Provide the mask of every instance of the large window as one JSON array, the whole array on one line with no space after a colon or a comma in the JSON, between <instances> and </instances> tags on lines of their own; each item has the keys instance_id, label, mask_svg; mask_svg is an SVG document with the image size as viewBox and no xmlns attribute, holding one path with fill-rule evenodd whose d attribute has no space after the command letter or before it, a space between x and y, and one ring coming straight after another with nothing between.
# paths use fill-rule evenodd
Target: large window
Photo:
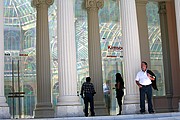
<instances>
[{"instance_id":1,"label":"large window","mask_svg":"<svg viewBox=\"0 0 180 120\"><path fill-rule=\"evenodd\" d=\"M158 11L158 3L154 2L150 2L147 4L147 8L148 26L149 39L150 51L151 69L153 70L157 77L156 79L157 83L158 91L154 91L154 96L164 96L165 94L164 72L163 63L162 46L161 34L160 25L160 21Z\"/></svg>"}]
</instances>

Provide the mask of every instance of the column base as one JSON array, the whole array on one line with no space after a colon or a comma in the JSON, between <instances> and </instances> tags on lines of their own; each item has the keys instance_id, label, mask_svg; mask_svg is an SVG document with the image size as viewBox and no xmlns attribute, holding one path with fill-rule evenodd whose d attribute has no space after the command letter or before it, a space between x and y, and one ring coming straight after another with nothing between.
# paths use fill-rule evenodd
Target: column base
<instances>
[{"instance_id":1,"label":"column base","mask_svg":"<svg viewBox=\"0 0 180 120\"><path fill-rule=\"evenodd\" d=\"M130 104L126 104L122 105L122 114L126 115L131 114L140 114L140 104L134 103ZM149 112L147 111L148 107L148 106L147 102L146 104L145 102L145 109L146 109L145 113Z\"/></svg>"},{"instance_id":2,"label":"column base","mask_svg":"<svg viewBox=\"0 0 180 120\"><path fill-rule=\"evenodd\" d=\"M122 105L122 109L123 107L122 112L123 115L134 114L140 114L140 104L135 104L131 103L133 104L126 104ZM149 104L145 103L145 109L146 109L145 113L148 113L148 105Z\"/></svg>"},{"instance_id":3,"label":"column base","mask_svg":"<svg viewBox=\"0 0 180 120\"><path fill-rule=\"evenodd\" d=\"M106 107L104 102L96 102L95 100L94 105L94 109L96 117L97 116L108 116L109 115L108 110Z\"/></svg>"},{"instance_id":4,"label":"column base","mask_svg":"<svg viewBox=\"0 0 180 120\"><path fill-rule=\"evenodd\" d=\"M125 104L123 105L122 106L122 114L126 114L124 115L129 114L139 114L140 112L140 104Z\"/></svg>"},{"instance_id":5,"label":"column base","mask_svg":"<svg viewBox=\"0 0 180 120\"><path fill-rule=\"evenodd\" d=\"M83 106L79 106L81 105L77 106L79 105L76 106L72 106L74 105L70 106L71 105L63 106L60 105L56 106L56 113L55 117L80 117L84 116L83 110Z\"/></svg>"},{"instance_id":6,"label":"column base","mask_svg":"<svg viewBox=\"0 0 180 120\"><path fill-rule=\"evenodd\" d=\"M8 106L0 106L0 119L10 119L11 115L10 117L9 108Z\"/></svg>"},{"instance_id":7,"label":"column base","mask_svg":"<svg viewBox=\"0 0 180 120\"><path fill-rule=\"evenodd\" d=\"M58 102L56 108L56 117L79 117L84 116L83 107L80 102L79 99L79 97L77 96L62 96L58 98Z\"/></svg>"},{"instance_id":8,"label":"column base","mask_svg":"<svg viewBox=\"0 0 180 120\"><path fill-rule=\"evenodd\" d=\"M6 98L4 96L0 96L0 119L7 119L11 117L9 107L7 103L6 102Z\"/></svg>"},{"instance_id":9,"label":"column base","mask_svg":"<svg viewBox=\"0 0 180 120\"><path fill-rule=\"evenodd\" d=\"M54 110L51 103L49 104L37 104L35 109L34 112L34 118L53 118L54 116Z\"/></svg>"},{"instance_id":10,"label":"column base","mask_svg":"<svg viewBox=\"0 0 180 120\"><path fill-rule=\"evenodd\" d=\"M124 115L129 114L140 114L140 105L139 101L140 103L139 95L126 95L124 98L124 104L122 106L122 114L126 114ZM145 102L145 107L146 111L145 111L146 113L148 109L148 105L146 101Z\"/></svg>"}]
</instances>

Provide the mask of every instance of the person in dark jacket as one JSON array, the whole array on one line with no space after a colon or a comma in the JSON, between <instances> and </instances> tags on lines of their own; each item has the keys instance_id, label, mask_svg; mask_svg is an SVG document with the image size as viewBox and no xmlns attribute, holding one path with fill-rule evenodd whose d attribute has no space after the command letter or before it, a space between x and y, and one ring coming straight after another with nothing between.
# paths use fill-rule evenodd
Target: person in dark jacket
<instances>
[{"instance_id":1,"label":"person in dark jacket","mask_svg":"<svg viewBox=\"0 0 180 120\"><path fill-rule=\"evenodd\" d=\"M119 113L116 115L121 115L122 109L122 98L124 95L124 90L123 92L124 86L124 82L122 77L120 73L117 73L116 76L116 85L115 83L116 96L119 108Z\"/></svg>"},{"instance_id":2,"label":"person in dark jacket","mask_svg":"<svg viewBox=\"0 0 180 120\"><path fill-rule=\"evenodd\" d=\"M88 115L88 103L90 103L90 108L91 116L95 116L94 107L94 97L93 99L94 95L95 94L96 94L94 87L94 86L91 82L90 83L91 79L92 78L88 77L86 78L86 82L83 83L81 89L81 93L80 94L81 96L84 100L85 108L85 112L84 110L86 118Z\"/></svg>"}]
</instances>

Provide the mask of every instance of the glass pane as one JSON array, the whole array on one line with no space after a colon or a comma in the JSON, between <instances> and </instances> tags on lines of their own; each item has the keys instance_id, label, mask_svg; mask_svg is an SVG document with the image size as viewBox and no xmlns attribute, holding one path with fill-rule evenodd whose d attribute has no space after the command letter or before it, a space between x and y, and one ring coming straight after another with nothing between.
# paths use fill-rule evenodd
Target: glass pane
<instances>
[{"instance_id":1,"label":"glass pane","mask_svg":"<svg viewBox=\"0 0 180 120\"><path fill-rule=\"evenodd\" d=\"M75 34L76 44L77 60L77 65L78 87L78 92L80 91L82 83L85 81L85 77L89 75L89 71L88 58L88 34L87 17L87 11L82 7L84 4L84 0L75 0L75 18Z\"/></svg>"},{"instance_id":2,"label":"glass pane","mask_svg":"<svg viewBox=\"0 0 180 120\"><path fill-rule=\"evenodd\" d=\"M117 112L115 111L118 111L118 107L116 99L115 90L113 89L115 86L115 74L118 72L122 74L123 76L122 63L122 53L123 55L122 46L122 35L121 31L120 22L119 1L105 0L104 2L104 6L103 8L99 10L100 27L101 47L102 56L103 82L104 96L106 104L106 105L111 115L116 115ZM109 92L106 92L106 89L109 88Z\"/></svg>"},{"instance_id":3,"label":"glass pane","mask_svg":"<svg viewBox=\"0 0 180 120\"><path fill-rule=\"evenodd\" d=\"M165 94L164 71L163 64L162 47L161 35L160 28L160 23L158 11L158 4L155 2L150 2L147 4L147 8L148 26L149 38L150 52L151 68L156 75L156 81L158 89L158 91L153 91L153 95L156 96L164 96Z\"/></svg>"},{"instance_id":4,"label":"glass pane","mask_svg":"<svg viewBox=\"0 0 180 120\"><path fill-rule=\"evenodd\" d=\"M122 51L121 32L119 16L120 15L119 10L119 3L116 1L109 0L105 0L104 2L104 6L103 8L99 10L99 17L100 25L99 23L100 29L100 38L101 46L103 73L103 82L104 84L109 83L110 87L111 88L113 88L115 83L115 74L118 72L122 73ZM80 88L81 84L85 81L85 77L88 76L89 72L88 65L88 35L87 16L87 12L86 10L82 8L82 5L84 0L75 0L75 24L76 36L77 56L77 61L78 81L78 90L80 90ZM113 93L108 95L107 99L105 95L105 100L107 101L107 106L109 106L109 111L112 115L114 114L115 115L116 113L117 105L115 97L115 91L111 89L110 93ZM111 102L108 102L110 100L111 98Z\"/></svg>"}]
</instances>

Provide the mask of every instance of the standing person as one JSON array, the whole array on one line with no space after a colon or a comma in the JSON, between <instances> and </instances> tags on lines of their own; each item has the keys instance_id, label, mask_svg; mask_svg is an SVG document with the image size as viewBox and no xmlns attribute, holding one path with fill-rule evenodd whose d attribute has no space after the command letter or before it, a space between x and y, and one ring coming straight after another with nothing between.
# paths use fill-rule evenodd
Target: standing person
<instances>
[{"instance_id":1,"label":"standing person","mask_svg":"<svg viewBox=\"0 0 180 120\"><path fill-rule=\"evenodd\" d=\"M110 102L111 104L110 97L110 88L111 90L110 85L110 80L107 80L103 85L103 89L105 101L107 109L108 109L108 113L110 113Z\"/></svg>"},{"instance_id":2,"label":"standing person","mask_svg":"<svg viewBox=\"0 0 180 120\"><path fill-rule=\"evenodd\" d=\"M122 98L124 95L124 90L123 92L124 86L124 82L122 77L120 73L117 73L116 76L116 85L115 83L116 96L119 107L119 113L116 115L121 115L122 107Z\"/></svg>"},{"instance_id":3,"label":"standing person","mask_svg":"<svg viewBox=\"0 0 180 120\"><path fill-rule=\"evenodd\" d=\"M141 114L144 114L145 112L145 94L147 95L148 105L148 111L150 114L154 113L152 102L152 85L151 85L153 80L155 80L155 76L153 76L148 73L147 72L147 63L143 61L141 63L141 71L138 72L135 79L137 85L138 85L140 93L140 110Z\"/></svg>"},{"instance_id":4,"label":"standing person","mask_svg":"<svg viewBox=\"0 0 180 120\"><path fill-rule=\"evenodd\" d=\"M90 77L86 77L86 82L83 83L81 89L81 95L80 93L81 96L84 100L85 108L85 112L84 110L86 118L88 115L88 103L90 103L90 108L91 116L95 116L94 107L94 97L93 99L94 95L95 94L96 94L94 87L94 86L91 82L90 83L91 79Z\"/></svg>"}]
</instances>

